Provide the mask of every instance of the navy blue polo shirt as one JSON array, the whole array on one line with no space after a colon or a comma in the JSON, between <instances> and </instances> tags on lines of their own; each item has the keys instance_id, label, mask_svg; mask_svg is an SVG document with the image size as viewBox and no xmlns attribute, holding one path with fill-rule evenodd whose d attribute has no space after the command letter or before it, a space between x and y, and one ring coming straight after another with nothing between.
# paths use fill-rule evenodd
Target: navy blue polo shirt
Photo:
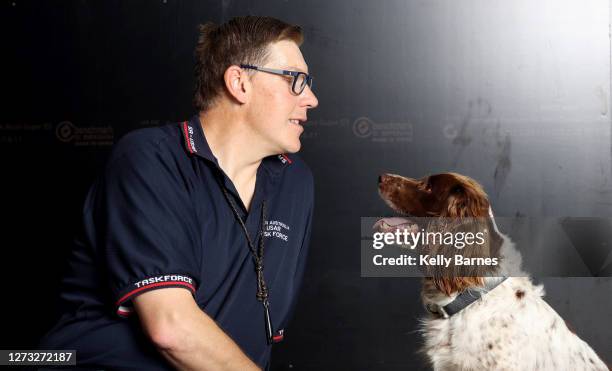
<instances>
[{"instance_id":1,"label":"navy blue polo shirt","mask_svg":"<svg viewBox=\"0 0 612 371\"><path fill-rule=\"evenodd\" d=\"M206 141L197 115L188 122L138 130L125 136L114 147L104 171L91 188L84 205L82 228L75 241L67 272L62 281L61 296L63 314L59 321L41 341L40 349L76 349L77 365L107 369L170 369L169 365L144 334L132 305L133 297L150 290L177 287L189 290L197 303L240 347L255 362L264 368L269 361L271 349L266 340L263 305L256 300L257 282L253 260L244 233L223 193L223 186L233 198L256 247L260 236L262 200L266 205L266 220L263 227L265 249L264 274L269 291L270 307L275 341L282 341L284 329L292 312L303 275L308 248L313 208L313 180L310 170L297 155L281 155L264 158L258 169L255 190L248 213L233 184L220 168Z\"/></svg>"}]
</instances>

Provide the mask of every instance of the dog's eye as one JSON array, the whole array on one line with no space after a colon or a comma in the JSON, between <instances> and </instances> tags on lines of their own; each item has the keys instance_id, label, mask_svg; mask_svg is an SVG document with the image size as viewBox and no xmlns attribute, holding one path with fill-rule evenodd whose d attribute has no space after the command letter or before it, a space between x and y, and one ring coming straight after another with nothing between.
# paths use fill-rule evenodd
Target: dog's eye
<instances>
[{"instance_id":1,"label":"dog's eye","mask_svg":"<svg viewBox=\"0 0 612 371\"><path fill-rule=\"evenodd\" d=\"M463 192L463 188L460 186L456 186L452 188L451 193L452 194L456 194L461 193Z\"/></svg>"}]
</instances>

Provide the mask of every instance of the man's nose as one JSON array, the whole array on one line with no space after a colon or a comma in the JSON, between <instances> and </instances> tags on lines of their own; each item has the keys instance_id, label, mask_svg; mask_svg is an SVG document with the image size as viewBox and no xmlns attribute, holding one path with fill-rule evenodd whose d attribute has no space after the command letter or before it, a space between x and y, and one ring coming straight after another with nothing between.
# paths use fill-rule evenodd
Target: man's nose
<instances>
[{"instance_id":1,"label":"man's nose","mask_svg":"<svg viewBox=\"0 0 612 371\"><path fill-rule=\"evenodd\" d=\"M318 105L318 99L308 85L307 85L302 93L302 105L307 107L311 109L317 107Z\"/></svg>"}]
</instances>

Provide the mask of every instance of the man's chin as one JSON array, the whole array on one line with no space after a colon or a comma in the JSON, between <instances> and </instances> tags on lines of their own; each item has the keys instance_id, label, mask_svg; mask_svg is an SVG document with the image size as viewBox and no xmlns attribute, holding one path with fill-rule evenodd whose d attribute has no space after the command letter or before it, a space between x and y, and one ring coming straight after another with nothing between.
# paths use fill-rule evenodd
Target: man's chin
<instances>
[{"instance_id":1,"label":"man's chin","mask_svg":"<svg viewBox=\"0 0 612 371\"><path fill-rule=\"evenodd\" d=\"M286 154L297 153L301 148L301 143L299 139L294 143L292 143L284 146L284 151L281 153L288 153Z\"/></svg>"}]
</instances>

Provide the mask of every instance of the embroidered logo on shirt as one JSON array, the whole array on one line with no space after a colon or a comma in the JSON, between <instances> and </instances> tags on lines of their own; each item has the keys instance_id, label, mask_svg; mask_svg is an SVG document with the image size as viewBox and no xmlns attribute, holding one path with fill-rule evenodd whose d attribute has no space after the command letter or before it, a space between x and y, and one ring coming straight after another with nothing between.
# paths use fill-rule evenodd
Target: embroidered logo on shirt
<instances>
[{"instance_id":1,"label":"embroidered logo on shirt","mask_svg":"<svg viewBox=\"0 0 612 371\"><path fill-rule=\"evenodd\" d=\"M193 285L193 280L189 277L181 275L177 275L173 274L174 275L164 275L148 278L135 283L135 286L138 288L148 285L163 282L184 282L188 284Z\"/></svg>"},{"instance_id":2,"label":"embroidered logo on shirt","mask_svg":"<svg viewBox=\"0 0 612 371\"><path fill-rule=\"evenodd\" d=\"M290 231L290 227L286 224L280 221L274 220L266 220L264 223L264 229L263 233L264 237L272 237L280 239L288 243L288 232Z\"/></svg>"},{"instance_id":3,"label":"embroidered logo on shirt","mask_svg":"<svg viewBox=\"0 0 612 371\"><path fill-rule=\"evenodd\" d=\"M133 312L130 301L134 295L154 289L166 287L186 287L195 295L195 291L194 280L188 276L180 274L167 274L163 275L153 276L139 281L127 287L116 302L117 310L117 314L122 317L127 317Z\"/></svg>"},{"instance_id":4,"label":"embroidered logo on shirt","mask_svg":"<svg viewBox=\"0 0 612 371\"><path fill-rule=\"evenodd\" d=\"M285 154L280 154L279 153L278 158L281 162L281 163L286 164L291 164L292 162L289 157Z\"/></svg>"},{"instance_id":5,"label":"embroidered logo on shirt","mask_svg":"<svg viewBox=\"0 0 612 371\"><path fill-rule=\"evenodd\" d=\"M190 153L196 153L197 151L195 144L194 137L193 139L194 131L194 130L192 126L190 126L187 122L183 122L183 130L186 142L187 148L188 149Z\"/></svg>"}]
</instances>

